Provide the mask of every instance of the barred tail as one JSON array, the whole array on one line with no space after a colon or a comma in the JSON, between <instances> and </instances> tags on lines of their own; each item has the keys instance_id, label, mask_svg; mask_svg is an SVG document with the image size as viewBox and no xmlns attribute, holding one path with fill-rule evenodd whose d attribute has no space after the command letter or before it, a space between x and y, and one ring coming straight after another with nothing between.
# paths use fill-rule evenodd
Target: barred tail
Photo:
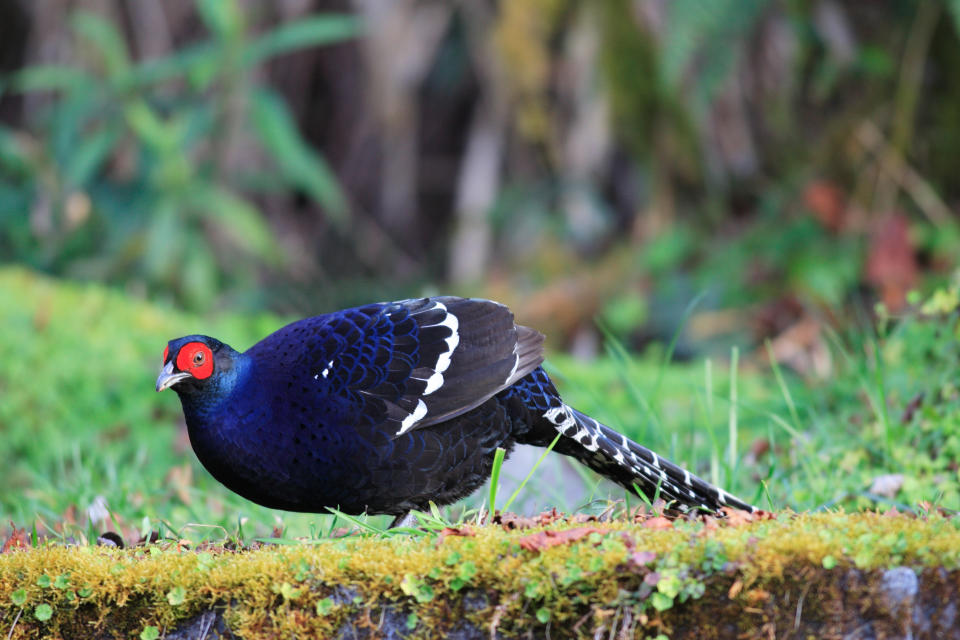
<instances>
[{"instance_id":1,"label":"barred tail","mask_svg":"<svg viewBox=\"0 0 960 640\"><path fill-rule=\"evenodd\" d=\"M628 489L636 485L648 498L661 497L666 501L714 512L725 506L752 512L757 508L707 482L603 424L565 404L549 409L543 416L565 436L556 445L555 450L573 457L600 474Z\"/></svg>"}]
</instances>

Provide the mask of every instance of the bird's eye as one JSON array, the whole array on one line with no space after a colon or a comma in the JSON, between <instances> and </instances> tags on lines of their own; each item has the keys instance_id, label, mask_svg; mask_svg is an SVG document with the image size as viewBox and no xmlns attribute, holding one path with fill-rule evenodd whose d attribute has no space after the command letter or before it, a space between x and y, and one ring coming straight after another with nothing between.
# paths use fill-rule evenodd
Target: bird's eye
<instances>
[{"instance_id":1,"label":"bird's eye","mask_svg":"<svg viewBox=\"0 0 960 640\"><path fill-rule=\"evenodd\" d=\"M195 380L202 380L210 377L213 373L215 363L213 353L207 345L201 342L189 342L179 348L176 357L175 367L178 372L188 372Z\"/></svg>"}]
</instances>

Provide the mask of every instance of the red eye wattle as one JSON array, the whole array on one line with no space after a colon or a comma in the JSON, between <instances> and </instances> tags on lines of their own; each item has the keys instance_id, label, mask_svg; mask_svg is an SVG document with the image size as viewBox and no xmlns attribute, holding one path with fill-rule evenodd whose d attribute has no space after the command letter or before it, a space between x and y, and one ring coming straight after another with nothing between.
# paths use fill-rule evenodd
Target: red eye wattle
<instances>
[{"instance_id":1,"label":"red eye wattle","mask_svg":"<svg viewBox=\"0 0 960 640\"><path fill-rule=\"evenodd\" d=\"M162 364L164 364L167 362L169 355L169 345L167 345L164 350L163 355Z\"/></svg>"},{"instance_id":2,"label":"red eye wattle","mask_svg":"<svg viewBox=\"0 0 960 640\"><path fill-rule=\"evenodd\" d=\"M199 342L190 342L181 347L177 355L176 362L177 369L184 372L189 372L195 379L205 379L211 376L213 372L214 364L212 351L206 344Z\"/></svg>"}]
</instances>

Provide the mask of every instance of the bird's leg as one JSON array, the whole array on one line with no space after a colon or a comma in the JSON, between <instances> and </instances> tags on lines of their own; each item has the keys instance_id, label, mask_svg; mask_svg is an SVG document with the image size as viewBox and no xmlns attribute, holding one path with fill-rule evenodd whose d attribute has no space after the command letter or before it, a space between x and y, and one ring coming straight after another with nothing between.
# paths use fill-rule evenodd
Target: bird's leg
<instances>
[{"instance_id":1,"label":"bird's leg","mask_svg":"<svg viewBox=\"0 0 960 640\"><path fill-rule=\"evenodd\" d=\"M409 527L416 527L419 520L409 511L400 515L396 516L388 528Z\"/></svg>"}]
</instances>

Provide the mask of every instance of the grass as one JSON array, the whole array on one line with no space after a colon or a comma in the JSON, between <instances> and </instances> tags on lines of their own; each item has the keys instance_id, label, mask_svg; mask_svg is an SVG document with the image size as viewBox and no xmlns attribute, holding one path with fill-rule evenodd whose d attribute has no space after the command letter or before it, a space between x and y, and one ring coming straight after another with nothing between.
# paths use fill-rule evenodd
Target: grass
<instances>
[{"instance_id":1,"label":"grass","mask_svg":"<svg viewBox=\"0 0 960 640\"><path fill-rule=\"evenodd\" d=\"M568 403L766 509L819 510L840 505L852 510L893 504L908 510L923 501L960 510L957 463L960 452L960 390L955 372L960 353L955 304L885 324L879 334L856 332L831 339L835 373L827 380L804 380L777 364L766 350L684 363L672 362L668 347L636 357L613 343L607 355L588 364L552 353L547 366ZM166 339L194 332L210 333L241 349L285 323L274 316L192 316L91 285L59 283L16 268L0 269L0 437L0 513L4 520L65 538L93 539L102 529L119 529L127 539L161 528L175 536L196 539L230 536L323 538L337 526L354 525L380 530L390 521L385 517L349 518L343 514L294 514L261 508L225 490L202 469L186 442L179 405L174 394L156 394L152 388ZM545 464L516 470L523 498L536 509L601 510L625 493L611 484L597 484L587 472L587 503L565 502ZM475 517L484 505L497 505L497 483L466 501L425 515L450 523ZM891 498L868 492L874 477L902 472L902 489Z\"/></svg>"}]
</instances>

